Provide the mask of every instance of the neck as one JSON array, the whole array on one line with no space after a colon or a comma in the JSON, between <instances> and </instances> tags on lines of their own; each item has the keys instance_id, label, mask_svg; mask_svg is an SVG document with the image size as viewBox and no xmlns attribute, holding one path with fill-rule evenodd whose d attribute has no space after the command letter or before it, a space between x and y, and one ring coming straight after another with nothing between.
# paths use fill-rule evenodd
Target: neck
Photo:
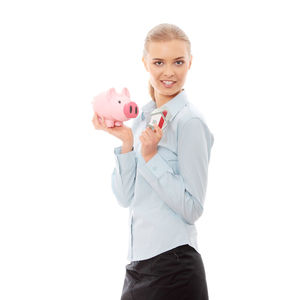
<instances>
[{"instance_id":1,"label":"neck","mask_svg":"<svg viewBox=\"0 0 300 300\"><path fill-rule=\"evenodd\" d=\"M183 90L184 89L180 89L179 91L172 95L166 95L158 93L155 89L154 94L156 102L156 107L158 108L162 106L173 98Z\"/></svg>"}]
</instances>

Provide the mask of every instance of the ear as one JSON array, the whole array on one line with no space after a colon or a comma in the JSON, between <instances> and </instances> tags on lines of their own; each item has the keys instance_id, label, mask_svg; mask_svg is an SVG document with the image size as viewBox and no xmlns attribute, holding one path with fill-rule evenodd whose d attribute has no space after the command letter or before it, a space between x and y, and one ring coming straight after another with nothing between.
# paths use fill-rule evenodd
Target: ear
<instances>
[{"instance_id":1,"label":"ear","mask_svg":"<svg viewBox=\"0 0 300 300\"><path fill-rule=\"evenodd\" d=\"M147 72L149 72L146 61L143 55L142 60L142 61Z\"/></svg>"},{"instance_id":2,"label":"ear","mask_svg":"<svg viewBox=\"0 0 300 300\"><path fill-rule=\"evenodd\" d=\"M110 88L107 92L107 97L109 100L115 96L116 94L115 88Z\"/></svg>"},{"instance_id":3,"label":"ear","mask_svg":"<svg viewBox=\"0 0 300 300\"><path fill-rule=\"evenodd\" d=\"M192 62L192 60L193 56L191 55L189 64L189 68L187 69L190 69Z\"/></svg>"},{"instance_id":4,"label":"ear","mask_svg":"<svg viewBox=\"0 0 300 300\"><path fill-rule=\"evenodd\" d=\"M122 91L122 95L124 95L128 97L129 98L130 98L130 94L128 89L125 87L124 87Z\"/></svg>"}]
</instances>

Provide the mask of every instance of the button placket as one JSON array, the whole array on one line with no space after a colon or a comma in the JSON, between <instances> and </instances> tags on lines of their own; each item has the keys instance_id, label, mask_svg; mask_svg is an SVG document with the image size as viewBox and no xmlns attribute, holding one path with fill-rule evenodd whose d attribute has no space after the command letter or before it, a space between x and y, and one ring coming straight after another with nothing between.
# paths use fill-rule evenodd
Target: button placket
<instances>
[{"instance_id":1,"label":"button placket","mask_svg":"<svg viewBox=\"0 0 300 300\"><path fill-rule=\"evenodd\" d=\"M130 256L132 261L133 257L133 212L134 211L130 210L130 231L129 235L130 241L129 240L130 250Z\"/></svg>"},{"instance_id":2,"label":"button placket","mask_svg":"<svg viewBox=\"0 0 300 300\"><path fill-rule=\"evenodd\" d=\"M133 259L133 235L132 230L133 216L131 216L131 223L130 228L131 242L131 259Z\"/></svg>"}]
</instances>

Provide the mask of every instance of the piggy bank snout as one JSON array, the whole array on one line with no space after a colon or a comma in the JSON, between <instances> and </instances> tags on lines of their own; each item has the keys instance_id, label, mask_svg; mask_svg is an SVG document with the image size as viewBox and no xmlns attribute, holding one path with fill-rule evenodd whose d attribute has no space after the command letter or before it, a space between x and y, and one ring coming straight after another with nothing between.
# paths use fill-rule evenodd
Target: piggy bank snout
<instances>
[{"instance_id":1,"label":"piggy bank snout","mask_svg":"<svg viewBox=\"0 0 300 300\"><path fill-rule=\"evenodd\" d=\"M133 118L137 117L137 116L139 112L139 110L137 104L135 102L131 101L131 102L125 104L124 107L124 113L127 118Z\"/></svg>"}]
</instances>

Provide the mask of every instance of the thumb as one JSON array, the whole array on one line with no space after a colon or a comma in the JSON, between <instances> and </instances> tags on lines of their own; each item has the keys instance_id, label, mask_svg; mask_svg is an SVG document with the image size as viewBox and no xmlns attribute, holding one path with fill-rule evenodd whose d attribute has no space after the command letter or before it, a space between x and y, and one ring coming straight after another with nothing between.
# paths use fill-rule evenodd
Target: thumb
<instances>
[{"instance_id":1,"label":"thumb","mask_svg":"<svg viewBox=\"0 0 300 300\"><path fill-rule=\"evenodd\" d=\"M162 134L162 130L156 123L155 126L156 132L159 136L160 135Z\"/></svg>"}]
</instances>

